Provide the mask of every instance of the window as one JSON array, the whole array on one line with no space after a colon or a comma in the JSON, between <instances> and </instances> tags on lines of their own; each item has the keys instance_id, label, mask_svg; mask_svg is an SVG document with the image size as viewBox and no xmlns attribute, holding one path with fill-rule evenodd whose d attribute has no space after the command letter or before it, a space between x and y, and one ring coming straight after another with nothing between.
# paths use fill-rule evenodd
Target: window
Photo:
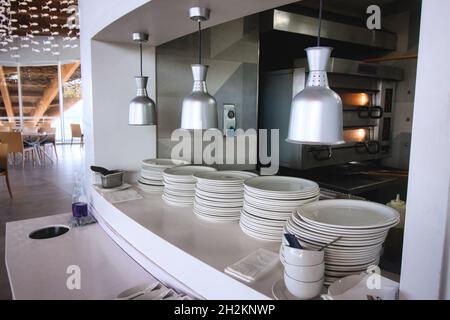
<instances>
[{"instance_id":1,"label":"window","mask_svg":"<svg viewBox=\"0 0 450 320\"><path fill-rule=\"evenodd\" d=\"M1 91L0 112L0 121L15 122L17 128L46 124L56 129L58 142L70 141L71 135L70 124L75 123L82 125L81 75L80 63L76 61L57 65L48 65L10 66L0 65L0 87Z\"/></svg>"}]
</instances>

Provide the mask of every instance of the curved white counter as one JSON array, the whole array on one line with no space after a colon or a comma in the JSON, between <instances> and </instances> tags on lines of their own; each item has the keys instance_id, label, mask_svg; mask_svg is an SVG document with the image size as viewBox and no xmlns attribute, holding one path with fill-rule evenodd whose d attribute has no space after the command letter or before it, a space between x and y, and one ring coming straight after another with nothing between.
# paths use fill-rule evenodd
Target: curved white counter
<instances>
[{"instance_id":1,"label":"curved white counter","mask_svg":"<svg viewBox=\"0 0 450 320\"><path fill-rule=\"evenodd\" d=\"M94 214L103 228L116 242L123 249L146 270L161 281L175 288L204 299L272 299L272 283L282 278L282 267L280 263L269 273L259 280L251 284L244 283L224 273L225 268L241 259L259 248L264 248L275 252L279 252L279 243L262 241L257 240L248 236L241 231L238 222L214 223L204 221L194 215L191 208L177 208L165 204L160 194L144 195L144 199L137 200L116 204L111 204L92 187L91 202L94 209Z\"/></svg>"}]
</instances>

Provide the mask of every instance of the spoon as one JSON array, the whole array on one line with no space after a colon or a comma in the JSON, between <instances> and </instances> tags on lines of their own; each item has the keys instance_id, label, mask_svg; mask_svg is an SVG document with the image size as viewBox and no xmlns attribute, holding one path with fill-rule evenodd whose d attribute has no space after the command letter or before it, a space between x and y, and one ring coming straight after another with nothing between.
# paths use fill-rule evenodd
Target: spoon
<instances>
[{"instance_id":1,"label":"spoon","mask_svg":"<svg viewBox=\"0 0 450 320\"><path fill-rule=\"evenodd\" d=\"M318 251L321 251L329 246L333 244L342 238L342 236L340 236L338 237L332 241L330 243L326 244L319 249Z\"/></svg>"},{"instance_id":2,"label":"spoon","mask_svg":"<svg viewBox=\"0 0 450 320\"><path fill-rule=\"evenodd\" d=\"M303 248L298 240L293 234L285 233L284 236L288 242L290 247L298 249L303 249Z\"/></svg>"}]
</instances>

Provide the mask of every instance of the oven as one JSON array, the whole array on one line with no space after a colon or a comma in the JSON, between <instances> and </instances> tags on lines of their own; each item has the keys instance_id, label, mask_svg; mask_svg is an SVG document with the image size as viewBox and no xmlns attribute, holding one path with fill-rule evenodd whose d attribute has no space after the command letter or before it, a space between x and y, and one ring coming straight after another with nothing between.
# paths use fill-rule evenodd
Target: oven
<instances>
[{"instance_id":1,"label":"oven","mask_svg":"<svg viewBox=\"0 0 450 320\"><path fill-rule=\"evenodd\" d=\"M374 64L369 64L351 60L332 58L328 72L329 86L341 97L343 105L343 132L344 144L329 146L298 145L285 142L292 98L304 88L308 73L306 59L295 60L295 69L265 72L261 78L261 88L259 109L260 113L259 124L262 129L280 129L280 166L296 169L305 169L349 163L381 159L390 155L392 143L392 131L395 90L397 82L402 79L402 70L392 67Z\"/></svg>"}]
</instances>

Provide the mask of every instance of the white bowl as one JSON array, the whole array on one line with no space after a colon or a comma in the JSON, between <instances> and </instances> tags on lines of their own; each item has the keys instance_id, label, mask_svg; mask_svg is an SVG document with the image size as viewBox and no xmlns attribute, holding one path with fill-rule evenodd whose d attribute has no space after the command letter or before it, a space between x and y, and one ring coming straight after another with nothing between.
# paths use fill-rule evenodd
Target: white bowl
<instances>
[{"instance_id":1,"label":"white bowl","mask_svg":"<svg viewBox=\"0 0 450 320\"><path fill-rule=\"evenodd\" d=\"M291 294L300 299L305 300L311 299L317 297L321 292L323 287L324 277L318 281L314 282L304 282L298 281L290 277L284 272L284 278L285 284L287 289Z\"/></svg>"},{"instance_id":2,"label":"white bowl","mask_svg":"<svg viewBox=\"0 0 450 320\"><path fill-rule=\"evenodd\" d=\"M314 266L297 266L286 263L284 265L286 274L295 280L305 282L313 282L320 281L324 277L325 265L323 262L319 264Z\"/></svg>"},{"instance_id":3,"label":"white bowl","mask_svg":"<svg viewBox=\"0 0 450 320\"><path fill-rule=\"evenodd\" d=\"M298 249L283 245L282 253L283 253L286 263L299 266L311 266L319 264L324 261L324 251L311 250L303 249Z\"/></svg>"}]
</instances>

